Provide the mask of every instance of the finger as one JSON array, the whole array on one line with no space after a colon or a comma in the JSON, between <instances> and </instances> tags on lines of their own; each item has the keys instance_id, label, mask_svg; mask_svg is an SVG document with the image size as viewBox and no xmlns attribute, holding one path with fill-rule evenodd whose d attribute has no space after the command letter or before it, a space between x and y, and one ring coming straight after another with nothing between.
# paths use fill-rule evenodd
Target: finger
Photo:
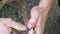
<instances>
[{"instance_id":1,"label":"finger","mask_svg":"<svg viewBox=\"0 0 60 34\"><path fill-rule=\"evenodd\" d=\"M18 23L14 21L10 18L0 18L0 21L6 25L15 29L20 31L24 31L27 30L27 27L24 25L20 23Z\"/></svg>"},{"instance_id":2,"label":"finger","mask_svg":"<svg viewBox=\"0 0 60 34\"><path fill-rule=\"evenodd\" d=\"M18 23L14 21L12 21L12 22L7 24L8 26L13 28L19 31L23 31L27 30L27 27L24 25L20 23Z\"/></svg>"},{"instance_id":3,"label":"finger","mask_svg":"<svg viewBox=\"0 0 60 34\"><path fill-rule=\"evenodd\" d=\"M43 22L43 17L42 17L42 14L40 14L39 19L36 25L36 27L35 27L35 32L36 34L43 34L43 29L45 28L43 27L45 23ZM43 23L44 23L44 24Z\"/></svg>"},{"instance_id":4,"label":"finger","mask_svg":"<svg viewBox=\"0 0 60 34\"><path fill-rule=\"evenodd\" d=\"M33 27L31 23L26 23L27 28L30 29Z\"/></svg>"},{"instance_id":5,"label":"finger","mask_svg":"<svg viewBox=\"0 0 60 34\"><path fill-rule=\"evenodd\" d=\"M34 21L31 23L36 24L37 19L38 21L39 16L39 12L40 8L39 11L37 6L36 6L32 8L30 14L31 17L30 21Z\"/></svg>"},{"instance_id":6,"label":"finger","mask_svg":"<svg viewBox=\"0 0 60 34\"><path fill-rule=\"evenodd\" d=\"M11 30L11 29L2 23L0 23L0 34L10 34Z\"/></svg>"},{"instance_id":7,"label":"finger","mask_svg":"<svg viewBox=\"0 0 60 34\"><path fill-rule=\"evenodd\" d=\"M27 34L34 34L34 30L32 29L30 29Z\"/></svg>"},{"instance_id":8,"label":"finger","mask_svg":"<svg viewBox=\"0 0 60 34\"><path fill-rule=\"evenodd\" d=\"M30 28L35 27L37 20L38 19L31 18L27 24L26 24L29 29L32 29Z\"/></svg>"},{"instance_id":9,"label":"finger","mask_svg":"<svg viewBox=\"0 0 60 34\"><path fill-rule=\"evenodd\" d=\"M30 26L35 27L36 24L39 17L39 11L37 10L37 6L36 6L32 8L30 14L31 17L28 23L29 23L28 26L30 29L31 27ZM29 24L30 24L31 25L29 25Z\"/></svg>"}]
</instances>

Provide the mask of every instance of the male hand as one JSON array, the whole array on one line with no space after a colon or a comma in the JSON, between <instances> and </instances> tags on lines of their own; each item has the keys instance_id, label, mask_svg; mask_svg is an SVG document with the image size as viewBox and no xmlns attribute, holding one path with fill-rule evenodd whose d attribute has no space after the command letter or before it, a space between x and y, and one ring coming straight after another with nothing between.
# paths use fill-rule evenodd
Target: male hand
<instances>
[{"instance_id":1,"label":"male hand","mask_svg":"<svg viewBox=\"0 0 60 34\"><path fill-rule=\"evenodd\" d=\"M34 30L36 25L39 18L40 8L38 6L34 6L36 7L33 7L30 13L31 18L29 19L31 20L29 20L27 25L30 30L29 30L27 34L35 34L35 30Z\"/></svg>"},{"instance_id":2,"label":"male hand","mask_svg":"<svg viewBox=\"0 0 60 34\"><path fill-rule=\"evenodd\" d=\"M32 8L30 14L31 17L28 22L27 26L30 28L35 27L36 24L38 20L40 11L39 12L40 8L39 10L38 6L36 6Z\"/></svg>"},{"instance_id":3,"label":"male hand","mask_svg":"<svg viewBox=\"0 0 60 34\"><path fill-rule=\"evenodd\" d=\"M15 30L11 29L13 28L19 31L26 31L27 30L26 26L20 23L18 23L14 21L10 18L0 18L0 34L15 34L17 33L13 31Z\"/></svg>"}]
</instances>

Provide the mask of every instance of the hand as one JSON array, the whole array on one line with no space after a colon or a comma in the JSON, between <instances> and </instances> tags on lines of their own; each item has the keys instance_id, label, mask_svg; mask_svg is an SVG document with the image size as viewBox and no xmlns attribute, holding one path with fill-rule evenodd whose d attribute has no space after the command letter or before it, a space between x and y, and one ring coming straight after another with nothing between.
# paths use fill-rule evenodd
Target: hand
<instances>
[{"instance_id":1,"label":"hand","mask_svg":"<svg viewBox=\"0 0 60 34\"><path fill-rule=\"evenodd\" d=\"M26 31L27 30L26 26L20 23L18 23L9 18L0 18L0 34L16 34L12 28L13 28L19 31Z\"/></svg>"},{"instance_id":2,"label":"hand","mask_svg":"<svg viewBox=\"0 0 60 34\"><path fill-rule=\"evenodd\" d=\"M39 10L38 6L36 6L32 8L30 14L31 17L28 22L27 26L30 28L35 27L35 26L37 22L39 17L39 14L40 10L39 12L40 8Z\"/></svg>"},{"instance_id":3,"label":"hand","mask_svg":"<svg viewBox=\"0 0 60 34\"><path fill-rule=\"evenodd\" d=\"M31 18L30 19L27 25L30 30L29 30L27 34L34 34L35 32L33 31L36 31L32 28L36 28L35 27L39 18L40 9L36 6L34 7L33 7L30 13Z\"/></svg>"}]
</instances>

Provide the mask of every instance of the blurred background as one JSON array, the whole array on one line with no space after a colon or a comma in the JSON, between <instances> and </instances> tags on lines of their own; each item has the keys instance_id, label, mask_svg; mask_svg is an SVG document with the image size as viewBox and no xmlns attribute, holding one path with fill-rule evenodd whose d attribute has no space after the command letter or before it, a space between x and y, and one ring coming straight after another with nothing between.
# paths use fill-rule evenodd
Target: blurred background
<instances>
[{"instance_id":1,"label":"blurred background","mask_svg":"<svg viewBox=\"0 0 60 34\"><path fill-rule=\"evenodd\" d=\"M9 17L18 22L23 23L21 24L27 23L30 18L30 12L31 8L37 5L38 5L38 4L40 0L0 0L0 18L8 18ZM60 13L59 15L60 11L59 4L58 5L58 0L55 0L55 1L52 8L51 9L48 15L48 16L47 20L44 34L60 34L60 26L59 19ZM17 34L21 34L21 33L17 31Z\"/></svg>"}]
</instances>

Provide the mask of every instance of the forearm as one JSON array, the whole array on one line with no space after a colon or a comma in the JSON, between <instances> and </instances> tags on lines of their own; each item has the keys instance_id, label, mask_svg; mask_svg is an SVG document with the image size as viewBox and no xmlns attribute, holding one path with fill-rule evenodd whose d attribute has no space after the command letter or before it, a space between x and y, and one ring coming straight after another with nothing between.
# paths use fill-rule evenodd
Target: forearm
<instances>
[{"instance_id":1,"label":"forearm","mask_svg":"<svg viewBox=\"0 0 60 34\"><path fill-rule=\"evenodd\" d=\"M55 0L40 0L39 4L38 5L39 8L43 9L43 10L48 8L49 9L50 9L54 1Z\"/></svg>"},{"instance_id":2,"label":"forearm","mask_svg":"<svg viewBox=\"0 0 60 34\"><path fill-rule=\"evenodd\" d=\"M40 9L41 7L40 12L42 12L38 15L41 16L42 20L42 23L45 23L47 18L48 13L52 7L52 6L54 2L54 0L41 0L38 6ZM39 16L39 18L40 18L40 17Z\"/></svg>"},{"instance_id":3,"label":"forearm","mask_svg":"<svg viewBox=\"0 0 60 34\"><path fill-rule=\"evenodd\" d=\"M38 16L40 16L35 29L36 33L37 34L43 34L45 26L48 13L52 6L54 0L41 0L38 6L40 8L41 8L42 13L40 13L40 15Z\"/></svg>"}]
</instances>

